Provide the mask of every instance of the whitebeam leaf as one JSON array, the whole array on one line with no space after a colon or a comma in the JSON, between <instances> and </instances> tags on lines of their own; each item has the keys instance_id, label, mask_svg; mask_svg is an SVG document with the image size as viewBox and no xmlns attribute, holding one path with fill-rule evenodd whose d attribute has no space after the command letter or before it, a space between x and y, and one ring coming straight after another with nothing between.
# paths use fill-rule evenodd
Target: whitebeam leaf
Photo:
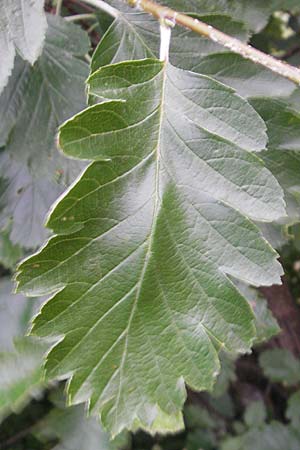
<instances>
[{"instance_id":1,"label":"whitebeam leaf","mask_svg":"<svg viewBox=\"0 0 300 450\"><path fill-rule=\"evenodd\" d=\"M250 3L249 0L166 0L162 0L157 2L176 10L190 14L213 15L227 15L236 20L242 20L247 28L253 32L257 33L267 25L269 18L275 11L282 10L292 10L296 12L299 11L299 0L269 0L265 1L257 0L252 0ZM127 12L129 8L123 0L108 0L107 2L113 5L119 10Z\"/></svg>"},{"instance_id":2,"label":"whitebeam leaf","mask_svg":"<svg viewBox=\"0 0 300 450\"><path fill-rule=\"evenodd\" d=\"M300 113L294 110L281 100L266 98L253 98L249 101L266 123L268 136L268 147L266 151L261 152L260 156L263 160L266 167L271 171L278 181L284 191L288 217L280 221L291 224L298 222L300 218L300 183L299 179L300 165Z\"/></svg>"},{"instance_id":3,"label":"whitebeam leaf","mask_svg":"<svg viewBox=\"0 0 300 450\"><path fill-rule=\"evenodd\" d=\"M26 60L32 64L36 61L42 50L47 25L44 10L44 0L1 0L0 5L0 42L1 54L0 77L0 92L6 84L13 67L16 51Z\"/></svg>"},{"instance_id":4,"label":"whitebeam leaf","mask_svg":"<svg viewBox=\"0 0 300 450\"><path fill-rule=\"evenodd\" d=\"M214 13L225 13L235 18L242 19L252 31L257 32L262 29L266 25L271 14L278 10L299 10L299 4L298 0L269 0L265 1L257 0L253 0L250 2L247 0L185 0L162 0L161 3L177 10L189 12Z\"/></svg>"},{"instance_id":5,"label":"whitebeam leaf","mask_svg":"<svg viewBox=\"0 0 300 450\"><path fill-rule=\"evenodd\" d=\"M284 213L282 191L275 179L253 152L261 151L266 143L265 126L258 114L232 90L209 78L181 70L152 59L106 65L89 78L90 93L104 100L67 121L60 131L60 144L67 155L95 160L52 211L48 224L56 234L40 252L21 264L18 277L19 289L29 295L56 293L35 320L33 332L41 336L59 336L61 340L48 356L47 370L50 377L70 378L68 390L70 402L89 401L90 410L101 415L103 423L115 435L124 428L144 427L153 430L179 429L182 425L180 413L186 394L184 382L194 389L211 389L219 367L218 352L220 348L235 353L248 350L255 335L252 311L227 274L254 285L280 283L281 268L273 251L250 220L272 221Z\"/></svg>"},{"instance_id":6,"label":"whitebeam leaf","mask_svg":"<svg viewBox=\"0 0 300 450\"><path fill-rule=\"evenodd\" d=\"M240 55L223 51L214 53L200 58L195 58L184 61L185 65L180 64L180 67L213 77L219 81L234 88L241 96L245 98L262 96L275 97L281 97L289 96L295 89L295 84L286 78L282 77L268 69L244 58Z\"/></svg>"},{"instance_id":7,"label":"whitebeam leaf","mask_svg":"<svg viewBox=\"0 0 300 450\"><path fill-rule=\"evenodd\" d=\"M290 95L295 89L294 83L274 73L270 70L231 52L222 46L189 30L176 26L172 31L172 38L170 48L170 62L177 67L210 76L233 88L242 96L246 98L255 96L285 97ZM129 60L158 56L159 44L159 26L156 20L150 15L133 9L116 0L115 5L123 10L114 21L100 41L92 57L91 67L92 73L104 65ZM215 14L203 15L205 9L214 7L211 1L205 6L202 1L200 10L193 3L193 8L188 11L199 12L195 17L246 43L249 37L243 23L226 15L224 9L222 15L213 10ZM245 17L241 13L238 17ZM251 12L254 7L251 3Z\"/></svg>"},{"instance_id":8,"label":"whitebeam leaf","mask_svg":"<svg viewBox=\"0 0 300 450\"><path fill-rule=\"evenodd\" d=\"M11 77L7 86L0 97L0 147L5 146L5 150L0 153L0 177L3 181L0 185L0 229L6 227L11 218L10 238L13 243L28 248L35 248L43 242L48 235L43 225L46 214L50 206L69 182L74 180L82 165L77 161L66 160L55 148L55 138L57 127L68 118L86 106L85 80L88 75L88 66L82 59L89 49L88 35L77 26L53 15L48 15L48 28L43 52L33 67L18 57Z\"/></svg>"},{"instance_id":9,"label":"whitebeam leaf","mask_svg":"<svg viewBox=\"0 0 300 450\"><path fill-rule=\"evenodd\" d=\"M42 301L27 299L19 295L12 294L13 285L9 279L1 278L0 285L0 422L13 411L17 412L31 399L31 394L38 392L44 384L42 376L42 360L47 348L46 344L41 342L38 338L28 337L23 335L28 331L30 318L39 310Z\"/></svg>"},{"instance_id":10,"label":"whitebeam leaf","mask_svg":"<svg viewBox=\"0 0 300 450\"><path fill-rule=\"evenodd\" d=\"M100 41L98 46L93 54L91 66L92 72L105 65L126 60L139 59L150 57L158 56L159 46L160 40L159 27L157 20L148 14L123 6L123 11L114 21ZM197 35L193 32L176 26L172 31L172 38L170 50L170 59L171 63L185 69L189 69L198 61L210 54L219 51L224 51L224 47L207 38ZM223 14L203 15L194 16L205 22L220 29L224 32L246 42L249 37L243 23Z\"/></svg>"}]
</instances>

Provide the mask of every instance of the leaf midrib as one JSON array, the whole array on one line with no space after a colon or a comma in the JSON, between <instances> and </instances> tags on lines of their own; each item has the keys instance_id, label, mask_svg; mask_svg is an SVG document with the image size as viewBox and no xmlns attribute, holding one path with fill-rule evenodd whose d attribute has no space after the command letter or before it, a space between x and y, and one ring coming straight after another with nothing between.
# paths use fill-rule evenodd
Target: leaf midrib
<instances>
[{"instance_id":1,"label":"leaf midrib","mask_svg":"<svg viewBox=\"0 0 300 450\"><path fill-rule=\"evenodd\" d=\"M154 194L154 207L152 217L152 221L149 234L147 239L148 241L148 246L139 282L138 282L136 294L131 313L128 322L124 346L124 350L120 366L119 387L116 400L115 409L115 423L117 423L118 405L119 405L122 385L122 374L127 354L128 346L128 342L130 329L137 306L148 265L149 260L151 256L151 251L153 244L154 231L155 231L160 203L159 190L159 179L160 163L161 159L160 154L160 148L162 129L164 110L164 100L165 92L167 63L165 61L162 70L163 77L162 84L162 89L160 105L160 119L157 144L156 149L155 187Z\"/></svg>"}]
</instances>

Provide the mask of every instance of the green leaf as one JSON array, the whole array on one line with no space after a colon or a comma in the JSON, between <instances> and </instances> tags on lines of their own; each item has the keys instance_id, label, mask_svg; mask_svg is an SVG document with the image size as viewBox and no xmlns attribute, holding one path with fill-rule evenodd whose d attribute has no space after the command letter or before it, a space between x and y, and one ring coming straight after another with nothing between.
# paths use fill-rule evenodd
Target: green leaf
<instances>
[{"instance_id":1,"label":"green leaf","mask_svg":"<svg viewBox=\"0 0 300 450\"><path fill-rule=\"evenodd\" d=\"M203 405L195 404L191 403L186 405L184 411L185 424L187 429L199 428L206 429L212 429L216 426L216 422L215 418L211 416L209 412Z\"/></svg>"},{"instance_id":2,"label":"green leaf","mask_svg":"<svg viewBox=\"0 0 300 450\"><path fill-rule=\"evenodd\" d=\"M299 112L299 106L300 94L300 90L298 86L291 94L288 98L285 99L285 100L291 107L293 109Z\"/></svg>"},{"instance_id":3,"label":"green leaf","mask_svg":"<svg viewBox=\"0 0 300 450\"><path fill-rule=\"evenodd\" d=\"M13 243L17 243L27 248L33 248L42 243L47 235L43 226L46 213L52 203L62 191L64 186L74 179L82 165L77 162L65 159L55 148L55 134L58 125L85 106L85 82L88 72L88 65L79 58L89 49L88 35L78 27L50 14L47 19L49 24L43 53L33 68L18 57L13 74L7 87L0 98L0 145L6 145L5 151L0 154L0 176L4 180L0 187L0 227L6 227L8 219L12 219L10 238Z\"/></svg>"},{"instance_id":4,"label":"green leaf","mask_svg":"<svg viewBox=\"0 0 300 450\"><path fill-rule=\"evenodd\" d=\"M270 15L275 11L281 9L299 9L299 4L298 0L270 0L263 2L259 0L253 0L250 2L246 0L167 0L159 2L165 5L167 5L176 10L192 13L198 12L205 13L225 13L240 20L241 18L249 27L252 31L257 32L263 28L267 23Z\"/></svg>"},{"instance_id":5,"label":"green leaf","mask_svg":"<svg viewBox=\"0 0 300 450\"><path fill-rule=\"evenodd\" d=\"M220 355L221 368L212 392L212 396L216 398L223 396L228 391L229 387L232 382L236 381L235 366L235 359L226 354L223 351Z\"/></svg>"},{"instance_id":6,"label":"green leaf","mask_svg":"<svg viewBox=\"0 0 300 450\"><path fill-rule=\"evenodd\" d=\"M282 101L266 98L251 99L251 103L264 120L267 126L268 140L268 149L260 154L265 164L277 179L284 190L288 216L282 223L293 223L300 220L300 182L299 178L300 162L300 114L291 108Z\"/></svg>"},{"instance_id":7,"label":"green leaf","mask_svg":"<svg viewBox=\"0 0 300 450\"><path fill-rule=\"evenodd\" d=\"M27 299L20 295L14 295L11 293L13 286L10 280L2 278L0 284L0 391L0 418L2 419L12 411L18 411L23 407L33 394L37 393L43 385L42 376L42 359L47 346L40 342L39 338L23 338L24 333L28 330L29 321L34 313L39 308L41 301Z\"/></svg>"},{"instance_id":8,"label":"green leaf","mask_svg":"<svg viewBox=\"0 0 300 450\"><path fill-rule=\"evenodd\" d=\"M7 352L13 350L14 346L13 342L15 337L22 337L28 330L28 324L31 317L39 308L41 302L36 299L29 299L19 294L12 294L13 284L9 278L1 278L0 283L0 350L3 352Z\"/></svg>"},{"instance_id":9,"label":"green leaf","mask_svg":"<svg viewBox=\"0 0 300 450\"><path fill-rule=\"evenodd\" d=\"M149 57L158 56L160 42L159 27L157 20L147 13L133 11L125 7L125 11L115 20L101 40L92 57L91 70L93 72L105 65L126 60L141 59ZM195 62L200 60L207 55L224 49L223 47L209 39L200 36L189 30L179 27L175 27L172 31L172 37L170 51L170 61L177 66L186 69L191 69ZM196 15L195 17L243 41L247 41L248 37L247 31L244 27L243 23L232 19L224 14L204 15Z\"/></svg>"},{"instance_id":10,"label":"green leaf","mask_svg":"<svg viewBox=\"0 0 300 450\"><path fill-rule=\"evenodd\" d=\"M16 52L31 64L33 64L41 53L47 26L44 11L44 0L2 0L0 6L0 40L1 54L0 77L0 93L7 82L13 67Z\"/></svg>"},{"instance_id":11,"label":"green leaf","mask_svg":"<svg viewBox=\"0 0 300 450\"><path fill-rule=\"evenodd\" d=\"M170 62L178 67L202 74L212 76L221 82L234 88L238 93L244 97L263 96L278 97L291 95L296 88L294 83L278 75L267 69L231 52L222 46L181 27L175 27L172 31L172 35L170 51ZM159 43L159 29L157 21L148 14L128 8L122 1L109 2L122 11L101 40L93 55L91 65L92 72L107 64L134 59L141 59L158 55ZM199 19L243 41L247 41L249 35L242 22L225 15L223 1L221 10L214 10L214 3L209 2L206 6L201 4L201 9L193 4L194 16ZM203 15L204 13L213 11L212 15ZM251 12L253 13L253 4L251 4ZM244 16L237 14L238 19Z\"/></svg>"},{"instance_id":12,"label":"green leaf","mask_svg":"<svg viewBox=\"0 0 300 450\"><path fill-rule=\"evenodd\" d=\"M300 421L300 391L296 391L296 392L292 394L288 400L288 405L286 413L286 417L291 421L292 426L299 429Z\"/></svg>"},{"instance_id":13,"label":"green leaf","mask_svg":"<svg viewBox=\"0 0 300 450\"><path fill-rule=\"evenodd\" d=\"M10 231L9 225L4 231L0 231L0 262L4 267L9 269L13 269L18 261L20 260L23 255L23 251L19 245L15 245L10 241L9 237Z\"/></svg>"},{"instance_id":14,"label":"green leaf","mask_svg":"<svg viewBox=\"0 0 300 450\"><path fill-rule=\"evenodd\" d=\"M143 426L154 430L164 427L175 430L182 426L180 411L186 395L184 381L194 389L210 389L219 367L218 348L237 353L248 350L254 337L253 318L250 308L226 275L245 280L254 285L280 283L281 270L276 255L262 238L258 230L246 216L260 220L273 220L284 212L280 188L254 153L265 146L264 124L251 107L231 90L209 78L180 70L156 60L145 59L104 67L91 76L89 82L91 95L112 99L91 107L76 116L61 128L60 144L67 155L95 160L51 213L48 224L57 234L41 252L23 263L18 277L19 289L30 295L57 293L35 320L34 332L41 336L65 336L49 355L47 369L50 377L70 376L69 395L71 403L90 399L90 410L100 411L103 422L115 435L124 427Z\"/></svg>"},{"instance_id":15,"label":"green leaf","mask_svg":"<svg viewBox=\"0 0 300 450\"><path fill-rule=\"evenodd\" d=\"M250 431L244 436L242 450L254 450L252 449L261 450L283 450L281 449L290 450L298 450L300 443L300 434L295 430L278 422L273 421L270 425L266 425L262 430L258 430L254 429Z\"/></svg>"},{"instance_id":16,"label":"green leaf","mask_svg":"<svg viewBox=\"0 0 300 450\"><path fill-rule=\"evenodd\" d=\"M94 418L87 418L85 409L81 406L69 407L65 408L62 406L52 409L47 416L40 421L34 431L39 440L46 441L57 439L59 443L53 447L53 450L117 450L121 450L127 447L129 437L126 433L118 437L114 441L110 441L108 435L102 430L99 422Z\"/></svg>"},{"instance_id":17,"label":"green leaf","mask_svg":"<svg viewBox=\"0 0 300 450\"><path fill-rule=\"evenodd\" d=\"M268 135L268 148L272 150L273 149L284 151L300 151L300 133L299 129L300 121L300 114L289 107L285 102L278 100L266 98L257 98L259 99L252 98L250 101L253 106L263 118L266 124Z\"/></svg>"},{"instance_id":18,"label":"green leaf","mask_svg":"<svg viewBox=\"0 0 300 450\"><path fill-rule=\"evenodd\" d=\"M280 76L268 69L244 58L241 55L220 51L219 52L199 58L190 59L190 63L185 68L206 75L211 76L221 82L232 87L242 96L246 98L253 97L285 97L291 95L295 90L295 84L287 79Z\"/></svg>"},{"instance_id":19,"label":"green leaf","mask_svg":"<svg viewBox=\"0 0 300 450\"><path fill-rule=\"evenodd\" d=\"M244 414L244 420L246 424L250 429L253 428L258 428L263 427L264 423L265 422L267 417L267 413L265 405L262 400L258 400L252 402L248 405Z\"/></svg>"},{"instance_id":20,"label":"green leaf","mask_svg":"<svg viewBox=\"0 0 300 450\"><path fill-rule=\"evenodd\" d=\"M260 354L259 361L260 365L266 377L272 380L270 381L283 383L285 385L294 385L300 382L300 360L296 359L288 350L282 349L272 349L264 352Z\"/></svg>"},{"instance_id":21,"label":"green leaf","mask_svg":"<svg viewBox=\"0 0 300 450\"><path fill-rule=\"evenodd\" d=\"M228 437L225 439L224 440L221 445L221 450L244 450L244 447L242 447L242 438L239 436L235 437Z\"/></svg>"},{"instance_id":22,"label":"green leaf","mask_svg":"<svg viewBox=\"0 0 300 450\"><path fill-rule=\"evenodd\" d=\"M184 447L184 449L189 450L212 450L217 447L215 446L217 445L216 438L213 433L209 430L201 430L197 429L189 433L188 433Z\"/></svg>"},{"instance_id":23,"label":"green leaf","mask_svg":"<svg viewBox=\"0 0 300 450\"><path fill-rule=\"evenodd\" d=\"M261 229L262 233L266 240L270 243L273 248L277 250L281 250L284 245L288 243L290 239L292 234L294 239L294 232L290 234L290 230L283 224L280 224L280 220L278 224L275 222L271 224L264 223L259 224L259 228ZM287 205L287 210L289 209Z\"/></svg>"},{"instance_id":24,"label":"green leaf","mask_svg":"<svg viewBox=\"0 0 300 450\"><path fill-rule=\"evenodd\" d=\"M255 344L263 343L263 342L267 341L272 337L280 332L280 328L276 320L269 309L266 301L257 289L253 288L245 283L235 282L236 286L242 294L247 300L253 311L255 319L255 323L256 333Z\"/></svg>"},{"instance_id":25,"label":"green leaf","mask_svg":"<svg viewBox=\"0 0 300 450\"><path fill-rule=\"evenodd\" d=\"M210 397L209 402L214 410L218 412L217 413L221 414L224 418L233 420L235 416L235 406L231 397L229 393L227 391L226 393L219 397L213 396Z\"/></svg>"},{"instance_id":26,"label":"green leaf","mask_svg":"<svg viewBox=\"0 0 300 450\"><path fill-rule=\"evenodd\" d=\"M19 412L29 400L31 396L35 395L40 391L44 384L43 379L43 371L41 363L44 354L46 350L47 346L36 338L31 338L28 337L15 340L15 350L8 353L0 353L0 420L12 412Z\"/></svg>"},{"instance_id":27,"label":"green leaf","mask_svg":"<svg viewBox=\"0 0 300 450\"><path fill-rule=\"evenodd\" d=\"M300 162L300 152L292 151L284 151L275 149L275 150L262 151L260 155L266 166L271 171L278 181L284 191L285 197L287 216L286 218L280 220L279 223L284 224L291 224L299 222L300 218L300 182L299 178Z\"/></svg>"},{"instance_id":28,"label":"green leaf","mask_svg":"<svg viewBox=\"0 0 300 450\"><path fill-rule=\"evenodd\" d=\"M269 0L263 2L259 0L253 0L250 2L246 0L164 0L159 2L178 11L194 14L209 15L218 14L227 15L237 20L242 20L251 31L258 32L267 25L270 15L277 10L291 10L299 11L299 4L298 0ZM131 10L125 6L122 0L111 0L107 1L119 10L126 11L126 12Z\"/></svg>"},{"instance_id":29,"label":"green leaf","mask_svg":"<svg viewBox=\"0 0 300 450\"><path fill-rule=\"evenodd\" d=\"M253 428L241 436L230 438L225 440L221 447L222 450L254 450L252 449L261 450L298 450L300 442L300 435L298 431L288 426L286 426L279 422L275 421L268 425L265 425L261 428Z\"/></svg>"}]
</instances>

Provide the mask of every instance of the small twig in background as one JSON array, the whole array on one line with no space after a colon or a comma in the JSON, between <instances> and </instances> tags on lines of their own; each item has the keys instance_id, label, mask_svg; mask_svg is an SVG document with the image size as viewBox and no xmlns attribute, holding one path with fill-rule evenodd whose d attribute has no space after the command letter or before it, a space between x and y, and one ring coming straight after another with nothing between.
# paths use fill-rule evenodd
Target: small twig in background
<instances>
[{"instance_id":1,"label":"small twig in background","mask_svg":"<svg viewBox=\"0 0 300 450\"><path fill-rule=\"evenodd\" d=\"M66 20L71 22L83 20L96 20L96 18L95 14L91 13L86 13L88 14L77 14L64 17L65 19Z\"/></svg>"},{"instance_id":2,"label":"small twig in background","mask_svg":"<svg viewBox=\"0 0 300 450\"><path fill-rule=\"evenodd\" d=\"M141 0L137 1L127 0L127 4L135 6L136 5L143 10L151 14L159 20L162 18L168 19L179 25L191 30L203 36L208 38L217 43L242 56L243 57L263 66L276 73L300 85L300 70L267 54L264 53L249 45L245 44L238 39L228 35L201 21L192 17L156 3L151 0ZM98 0L94 0L95 4Z\"/></svg>"},{"instance_id":3,"label":"small twig in background","mask_svg":"<svg viewBox=\"0 0 300 450\"><path fill-rule=\"evenodd\" d=\"M57 0L56 7L56 15L59 15L57 16L61 15L61 11L63 2L63 0Z\"/></svg>"},{"instance_id":4,"label":"small twig in background","mask_svg":"<svg viewBox=\"0 0 300 450\"><path fill-rule=\"evenodd\" d=\"M97 29L98 23L99 22L96 22L90 26L87 30L88 35L89 34L95 30L96 27Z\"/></svg>"}]
</instances>

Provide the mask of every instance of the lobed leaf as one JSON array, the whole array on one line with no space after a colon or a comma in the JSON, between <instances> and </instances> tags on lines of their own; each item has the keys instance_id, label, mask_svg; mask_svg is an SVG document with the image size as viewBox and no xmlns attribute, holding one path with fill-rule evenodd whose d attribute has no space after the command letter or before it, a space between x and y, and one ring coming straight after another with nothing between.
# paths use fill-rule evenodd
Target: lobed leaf
<instances>
[{"instance_id":1,"label":"lobed leaf","mask_svg":"<svg viewBox=\"0 0 300 450\"><path fill-rule=\"evenodd\" d=\"M0 353L0 421L12 412L18 413L30 399L33 395L38 393L44 385L43 376L43 369L41 363L47 347L37 339L27 337L15 340L15 348L12 352L6 353Z\"/></svg>"},{"instance_id":2,"label":"lobed leaf","mask_svg":"<svg viewBox=\"0 0 300 450\"><path fill-rule=\"evenodd\" d=\"M205 13L225 13L240 20L242 18L244 21L252 31L257 32L264 28L267 23L270 16L275 11L283 9L286 10L294 9L299 10L299 5L298 0L270 0L263 2L259 0L253 0L250 2L247 0L216 0L212 1L208 0L163 0L159 2L176 10L192 13L198 12Z\"/></svg>"},{"instance_id":3,"label":"lobed leaf","mask_svg":"<svg viewBox=\"0 0 300 450\"><path fill-rule=\"evenodd\" d=\"M51 440L58 440L58 444L53 447L53 450L82 450L83 448L86 450L120 450L128 447L129 436L125 434L118 437L114 441L110 441L108 436L102 429L98 421L94 418L87 418L85 409L81 406L69 407L58 406L52 409L49 414L40 421L34 431L39 440L47 443Z\"/></svg>"},{"instance_id":4,"label":"lobed leaf","mask_svg":"<svg viewBox=\"0 0 300 450\"><path fill-rule=\"evenodd\" d=\"M190 59L190 62L184 67L195 72L210 76L223 83L235 89L239 94L245 98L254 97L285 97L291 95L295 90L295 84L287 79L282 77L268 69L244 58L240 55L223 51L219 51L212 54L199 58Z\"/></svg>"},{"instance_id":5,"label":"lobed leaf","mask_svg":"<svg viewBox=\"0 0 300 450\"><path fill-rule=\"evenodd\" d=\"M32 316L39 308L41 301L27 299L20 295L13 295L11 292L13 287L12 282L8 279L2 278L0 284L0 396L0 421L13 411L18 412L30 399L32 395L38 392L44 384L42 377L43 372L42 365L43 356L46 350L47 346L37 338L23 336L28 330L29 322Z\"/></svg>"},{"instance_id":6,"label":"lobed leaf","mask_svg":"<svg viewBox=\"0 0 300 450\"><path fill-rule=\"evenodd\" d=\"M158 2L175 10L191 14L212 15L217 14L227 15L238 21L242 20L249 30L256 33L263 29L267 24L270 16L277 10L291 10L296 12L299 11L299 4L298 0L270 0L262 2L259 0L253 0L250 2L247 0L186 0L160 0ZM119 10L126 12L130 11L130 8L121 0L109 0L107 1Z\"/></svg>"},{"instance_id":7,"label":"lobed leaf","mask_svg":"<svg viewBox=\"0 0 300 450\"><path fill-rule=\"evenodd\" d=\"M272 337L280 332L280 328L276 320L268 306L266 299L262 296L258 290L250 286L240 282L235 282L236 286L242 294L247 300L252 309L255 319L256 336L255 340L255 344L263 343L271 339Z\"/></svg>"},{"instance_id":8,"label":"lobed leaf","mask_svg":"<svg viewBox=\"0 0 300 450\"><path fill-rule=\"evenodd\" d=\"M13 269L18 261L20 260L23 255L23 251L19 245L15 245L11 242L9 238L10 230L8 225L7 229L0 232L0 261L1 265L8 269Z\"/></svg>"},{"instance_id":9,"label":"lobed leaf","mask_svg":"<svg viewBox=\"0 0 300 450\"><path fill-rule=\"evenodd\" d=\"M16 52L31 64L33 64L41 53L47 26L44 11L44 0L2 0L0 6L0 39L1 55L0 78L0 93L7 82L10 74L13 68Z\"/></svg>"},{"instance_id":10,"label":"lobed leaf","mask_svg":"<svg viewBox=\"0 0 300 450\"><path fill-rule=\"evenodd\" d=\"M160 43L159 26L157 20L147 13L132 11L131 7L124 10L114 21L100 41L92 57L91 67L92 73L102 66L126 60L141 59L149 57L158 56ZM191 65L208 55L224 49L223 47L209 39L200 36L189 30L179 27L175 27L172 31L172 37L170 51L170 61L176 66L186 69L191 69ZM223 14L203 15L195 15L195 17L209 24L217 27L223 31L243 41L247 41L249 35L242 22L235 20Z\"/></svg>"},{"instance_id":11,"label":"lobed leaf","mask_svg":"<svg viewBox=\"0 0 300 450\"><path fill-rule=\"evenodd\" d=\"M208 77L181 70L156 60L146 59L103 67L89 78L90 93L102 101L67 121L61 128L59 142L65 153L73 157L95 160L51 212L48 224L56 234L40 252L21 264L18 277L19 289L30 295L56 293L35 320L33 331L40 336L60 336L60 342L49 354L46 367L50 377L70 378L68 389L70 402L75 403L88 400L91 412L100 412L103 423L115 435L125 428L143 427L153 431L178 429L182 427L181 409L186 395L184 381L193 389L211 389L219 367L218 353L221 347L234 354L248 350L255 335L251 310L227 274L255 285L280 283L281 269L275 255L249 218L271 222L284 213L281 188L254 153L264 149L266 141L264 124L253 108L230 89Z\"/></svg>"},{"instance_id":12,"label":"lobed leaf","mask_svg":"<svg viewBox=\"0 0 300 450\"><path fill-rule=\"evenodd\" d=\"M267 69L231 52L222 46L181 27L175 27L172 31L172 36L170 50L170 60L176 67L211 76L219 81L232 87L241 95L246 98L256 96L284 97L289 96L295 91L294 83L278 75ZM107 64L119 62L124 60L141 59L158 55L159 43L159 27L157 21L148 14L134 10L118 0L113 3L121 12L101 40L92 57L91 68L92 72ZM244 24L240 20L243 14L237 12L235 20L227 14L232 14L232 10L224 8L224 1L220 10L215 2L201 2L201 8L194 1L190 10L195 17L213 26L234 37L246 42L249 36ZM249 7L248 1L235 3L231 1L230 4L232 8ZM277 9L280 5L273 3L272 8ZM251 3L251 14L254 10L253 3ZM264 7L260 1L258 7ZM185 3L190 7L191 3ZM268 10L266 17L270 14Z\"/></svg>"},{"instance_id":13,"label":"lobed leaf","mask_svg":"<svg viewBox=\"0 0 300 450\"><path fill-rule=\"evenodd\" d=\"M260 154L265 164L277 179L284 191L288 217L280 222L286 222L291 224L299 221L300 215L300 186L299 181L300 159L300 115L282 100L265 98L254 98L249 100L252 105L264 120L267 126L268 140L268 148Z\"/></svg>"},{"instance_id":14,"label":"lobed leaf","mask_svg":"<svg viewBox=\"0 0 300 450\"><path fill-rule=\"evenodd\" d=\"M267 350L260 355L259 362L261 366L266 377L270 378L271 381L276 382L280 382L286 385L294 385L300 382L300 361L294 357L294 355L289 351L285 349L281 349L277 349Z\"/></svg>"},{"instance_id":15,"label":"lobed leaf","mask_svg":"<svg viewBox=\"0 0 300 450\"><path fill-rule=\"evenodd\" d=\"M58 17L48 15L49 25L43 52L33 68L18 57L15 68L8 85L0 97L0 146L5 146L5 150L0 155L0 177L3 181L0 185L0 228L7 228L7 221L11 222L10 240L27 248L34 248L43 242L47 235L43 225L46 214L50 206L68 183L74 179L83 165L78 162L67 160L55 150L55 135L58 125L85 106L85 79L88 73L88 65L80 59L89 49L88 35L78 27Z\"/></svg>"}]
</instances>

